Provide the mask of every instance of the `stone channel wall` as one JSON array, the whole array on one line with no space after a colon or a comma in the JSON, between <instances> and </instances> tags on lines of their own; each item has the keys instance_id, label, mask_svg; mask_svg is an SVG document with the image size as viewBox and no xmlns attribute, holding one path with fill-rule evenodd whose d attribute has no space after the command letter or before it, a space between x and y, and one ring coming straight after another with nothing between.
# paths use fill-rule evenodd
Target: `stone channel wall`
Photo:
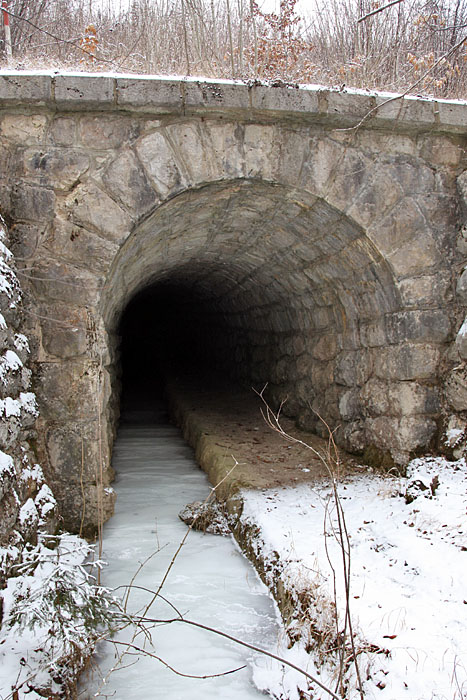
<instances>
[{"instance_id":1,"label":"stone channel wall","mask_svg":"<svg viewBox=\"0 0 467 700\"><path fill-rule=\"evenodd\" d=\"M465 319L465 154L467 107L460 103L354 94L321 88L301 89L133 77L0 73L0 206L8 220L20 278L27 293L26 329L33 341L34 383L40 408L37 449L70 528L77 528L83 516L88 533L112 512L110 455L118 409L120 317L128 302L145 289L157 291L152 324L157 327L168 308L172 319L160 334L191 350L194 358L259 388L267 382L271 402L287 400L283 410L308 429L324 430L317 414L327 421L342 446L380 462L404 464L412 453L445 444L446 434L455 450L462 444L467 406Z\"/></svg>"}]
</instances>

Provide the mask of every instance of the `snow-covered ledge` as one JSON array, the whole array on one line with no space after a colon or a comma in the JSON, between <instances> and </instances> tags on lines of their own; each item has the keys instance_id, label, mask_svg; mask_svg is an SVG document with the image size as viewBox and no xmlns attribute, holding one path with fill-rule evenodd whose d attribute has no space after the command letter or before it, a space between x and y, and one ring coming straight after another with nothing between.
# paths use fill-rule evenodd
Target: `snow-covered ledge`
<instances>
[{"instance_id":1,"label":"snow-covered ledge","mask_svg":"<svg viewBox=\"0 0 467 700\"><path fill-rule=\"evenodd\" d=\"M210 114L226 113L231 116L248 113L256 118L260 116L270 120L287 117L297 121L321 123L349 128L356 126L364 119L366 128L381 128L391 124L399 131L424 130L463 134L467 125L467 103L459 100L445 100L375 91L332 88L320 85L290 85L277 81L270 82L208 79L193 77L52 71L25 71L1 70L0 75L0 106L41 106L72 110L100 109L159 114L201 114L208 109Z\"/></svg>"}]
</instances>

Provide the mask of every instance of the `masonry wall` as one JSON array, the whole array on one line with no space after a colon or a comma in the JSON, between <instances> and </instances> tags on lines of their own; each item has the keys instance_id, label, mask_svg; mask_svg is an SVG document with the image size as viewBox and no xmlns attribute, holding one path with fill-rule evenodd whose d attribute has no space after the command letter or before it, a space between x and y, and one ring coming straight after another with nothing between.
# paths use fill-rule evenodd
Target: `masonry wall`
<instances>
[{"instance_id":1,"label":"masonry wall","mask_svg":"<svg viewBox=\"0 0 467 700\"><path fill-rule=\"evenodd\" d=\"M27 290L26 330L34 340L35 386L41 410L38 428L38 449L70 527L76 527L84 512L89 531L112 511L110 454L118 408L118 325L124 308L140 291L150 288L170 305L196 355L249 386L268 383L272 401L288 399L284 409L304 426L322 430L316 412L331 424L342 446L382 462L404 464L411 454L437 446L447 438L461 441L467 407L463 323L465 315L463 214L466 106L460 104L408 99L396 101L319 89L302 90L117 77L26 75L0 76L1 206L8 217L21 281ZM154 323L159 323L162 309L154 307Z\"/></svg>"}]
</instances>

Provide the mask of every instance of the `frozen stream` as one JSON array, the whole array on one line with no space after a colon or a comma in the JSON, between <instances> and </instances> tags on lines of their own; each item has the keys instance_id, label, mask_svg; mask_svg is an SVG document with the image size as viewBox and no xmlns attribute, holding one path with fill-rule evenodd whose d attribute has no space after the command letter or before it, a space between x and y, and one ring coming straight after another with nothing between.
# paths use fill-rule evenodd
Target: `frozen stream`
<instances>
[{"instance_id":1,"label":"frozen stream","mask_svg":"<svg viewBox=\"0 0 467 700\"><path fill-rule=\"evenodd\" d=\"M127 413L115 444L113 463L116 473L115 487L118 495L115 514L104 528L104 558L109 564L103 574L103 585L113 588L129 584L139 565L156 552L137 575L134 584L151 590L156 589L186 531L186 525L179 520L178 513L187 502L203 500L209 492L208 480L193 459L192 451L183 440L178 429L168 423L163 405ZM200 675L218 674L246 665L246 669L216 678L199 680L176 675L156 660L134 652L125 655L119 667L108 676L104 686L102 680L116 663L116 646L106 642L99 649L92 678L86 680L86 690L80 694L80 698L105 697L123 700L132 697L139 699L189 700L247 700L264 696L252 685L252 666L267 666L267 660L219 636L181 624L159 626L152 629L152 646L145 647L182 673ZM191 531L161 593L186 617L217 628L251 643L273 650L279 631L274 605L251 565L239 552L231 538ZM133 613L143 609L151 597L144 590L134 589L129 597L129 608ZM174 612L166 602L160 600L153 604L148 614L153 617L175 617ZM131 640L135 632L134 628L118 634L118 640ZM132 642L141 648L146 643L141 632Z\"/></svg>"}]
</instances>

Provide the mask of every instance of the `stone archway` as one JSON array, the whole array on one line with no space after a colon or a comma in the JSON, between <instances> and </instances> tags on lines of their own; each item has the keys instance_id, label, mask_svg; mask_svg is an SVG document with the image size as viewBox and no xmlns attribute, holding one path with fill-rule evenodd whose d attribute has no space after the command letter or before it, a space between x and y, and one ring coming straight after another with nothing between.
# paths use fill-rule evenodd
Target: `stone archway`
<instances>
[{"instance_id":1,"label":"stone archway","mask_svg":"<svg viewBox=\"0 0 467 700\"><path fill-rule=\"evenodd\" d=\"M37 447L70 527L79 528L82 518L91 529L99 511L106 517L112 510L112 494L103 490L111 480L109 460L114 428L115 329L120 312L137 291L155 284L184 299L182 306L198 329L212 328L210 347L241 380L269 381L273 398L290 397L286 410L308 427L316 425L309 404L340 429L339 438L344 446L360 451L371 445L403 464L410 452L427 447L437 431L442 379L455 362L446 355L464 315L451 294L461 264L455 245L458 224L455 178L462 166L457 126L424 127L422 122L378 121L378 129L341 130L338 109L328 121L312 112L272 113L265 107L254 112L233 94L191 115L164 104L113 105L105 115L97 103L24 111L1 115L0 136L8 161L17 165L8 175L9 199L4 202L29 296L30 335L35 339L35 385L41 410ZM350 124L346 111L341 125Z\"/></svg>"}]
</instances>

